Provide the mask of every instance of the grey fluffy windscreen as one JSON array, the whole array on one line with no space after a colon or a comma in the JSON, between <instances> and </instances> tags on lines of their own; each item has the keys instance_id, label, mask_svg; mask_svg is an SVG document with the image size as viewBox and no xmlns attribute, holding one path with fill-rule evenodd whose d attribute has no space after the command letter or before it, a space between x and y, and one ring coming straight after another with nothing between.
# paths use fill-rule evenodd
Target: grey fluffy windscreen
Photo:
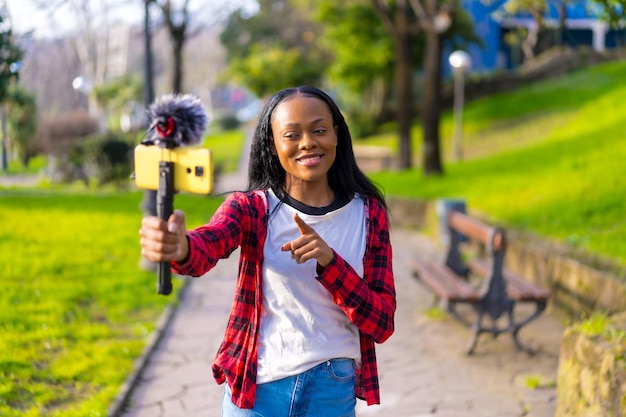
<instances>
[{"instance_id":1,"label":"grey fluffy windscreen","mask_svg":"<svg viewBox=\"0 0 626 417\"><path fill-rule=\"evenodd\" d=\"M186 94L166 94L158 98L148 109L148 115L151 121L150 127L147 132L147 141L156 144L162 141L168 141L177 146L186 146L200 144L209 122L203 102L197 96ZM173 130L165 137L159 133L157 126L158 122L172 118L173 122Z\"/></svg>"}]
</instances>

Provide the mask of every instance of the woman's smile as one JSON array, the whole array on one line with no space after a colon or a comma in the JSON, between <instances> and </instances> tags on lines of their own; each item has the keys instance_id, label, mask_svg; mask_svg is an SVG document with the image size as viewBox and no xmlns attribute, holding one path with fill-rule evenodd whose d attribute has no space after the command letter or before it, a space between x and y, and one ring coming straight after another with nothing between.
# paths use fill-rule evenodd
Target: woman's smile
<instances>
[{"instance_id":1,"label":"woman's smile","mask_svg":"<svg viewBox=\"0 0 626 417\"><path fill-rule=\"evenodd\" d=\"M300 157L296 158L296 161L300 164L309 167L315 166L319 164L324 156L323 154L313 154L311 155L307 155Z\"/></svg>"}]
</instances>

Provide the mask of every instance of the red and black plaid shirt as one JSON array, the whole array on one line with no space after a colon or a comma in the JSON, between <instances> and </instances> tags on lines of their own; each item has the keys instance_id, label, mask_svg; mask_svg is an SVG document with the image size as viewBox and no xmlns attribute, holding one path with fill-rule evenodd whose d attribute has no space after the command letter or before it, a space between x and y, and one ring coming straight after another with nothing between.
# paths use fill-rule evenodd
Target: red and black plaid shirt
<instances>
[{"instance_id":1,"label":"red and black plaid shirt","mask_svg":"<svg viewBox=\"0 0 626 417\"><path fill-rule=\"evenodd\" d=\"M222 258L227 258L236 248L241 247L236 292L224 338L216 356L213 367L214 377L219 384L227 381L232 391L232 400L239 408L253 408L256 389L257 361L257 346L262 306L262 275L263 251L269 217L267 195L262 191L245 193L235 193L229 196L207 224L188 232L190 247L189 259L183 264L172 263L173 271L181 275L198 276L204 275ZM396 305L388 217L384 207L375 199L365 199L365 214L367 221L367 242L364 260L364 277L359 277L352 267L337 253L331 263L324 268L318 265L317 279L331 294L334 301L359 329L362 366L357 371L356 397L367 400L367 405L380 404L378 376L374 344L385 342L394 331L394 316Z\"/></svg>"}]
</instances>

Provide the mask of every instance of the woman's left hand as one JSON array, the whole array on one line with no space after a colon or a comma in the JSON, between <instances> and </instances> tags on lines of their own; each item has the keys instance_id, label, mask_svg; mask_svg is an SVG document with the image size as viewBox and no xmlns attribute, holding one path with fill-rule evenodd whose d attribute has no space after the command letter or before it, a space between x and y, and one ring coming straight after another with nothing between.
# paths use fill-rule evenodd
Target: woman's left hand
<instances>
[{"instance_id":1,"label":"woman's left hand","mask_svg":"<svg viewBox=\"0 0 626 417\"><path fill-rule=\"evenodd\" d=\"M301 236L290 242L285 243L281 248L283 252L291 251L292 257L298 264L303 263L311 259L316 259L318 264L325 267L334 259L334 252L322 238L316 233L314 229L301 219L296 212L293 217L297 226L301 233Z\"/></svg>"}]
</instances>

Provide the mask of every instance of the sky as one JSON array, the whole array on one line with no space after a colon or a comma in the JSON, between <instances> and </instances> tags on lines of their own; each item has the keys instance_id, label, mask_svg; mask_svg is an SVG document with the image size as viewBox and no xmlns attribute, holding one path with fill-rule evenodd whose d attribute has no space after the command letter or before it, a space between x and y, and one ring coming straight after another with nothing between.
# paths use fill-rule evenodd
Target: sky
<instances>
[{"instance_id":1,"label":"sky","mask_svg":"<svg viewBox=\"0 0 626 417\"><path fill-rule=\"evenodd\" d=\"M38 38L54 37L66 33L74 31L78 28L78 24L75 13L67 6L61 8L52 15L46 11L35 6L32 0L5 0L14 32L19 34L34 30L33 35ZM122 9L114 13L115 16L131 22L140 22L143 17L143 11L142 2L135 0L127 0ZM101 1L92 1L95 7Z\"/></svg>"},{"instance_id":2,"label":"sky","mask_svg":"<svg viewBox=\"0 0 626 417\"><path fill-rule=\"evenodd\" d=\"M52 16L46 11L35 6L35 0L4 0L10 16L14 33L21 34L33 30L33 36L37 38L55 37L64 34L74 32L79 28L79 22L76 14L69 6L65 6L56 11ZM142 0L106 0L110 4L119 4L109 10L109 20L114 21L118 19L132 23L140 23L143 18L144 9ZM218 7L224 4L224 0L197 0L190 3L191 7L201 8L204 12L211 7L205 7L212 4ZM240 3L253 14L256 8L256 0L225 0L230 4ZM90 6L96 11L103 0L90 0Z\"/></svg>"}]
</instances>

